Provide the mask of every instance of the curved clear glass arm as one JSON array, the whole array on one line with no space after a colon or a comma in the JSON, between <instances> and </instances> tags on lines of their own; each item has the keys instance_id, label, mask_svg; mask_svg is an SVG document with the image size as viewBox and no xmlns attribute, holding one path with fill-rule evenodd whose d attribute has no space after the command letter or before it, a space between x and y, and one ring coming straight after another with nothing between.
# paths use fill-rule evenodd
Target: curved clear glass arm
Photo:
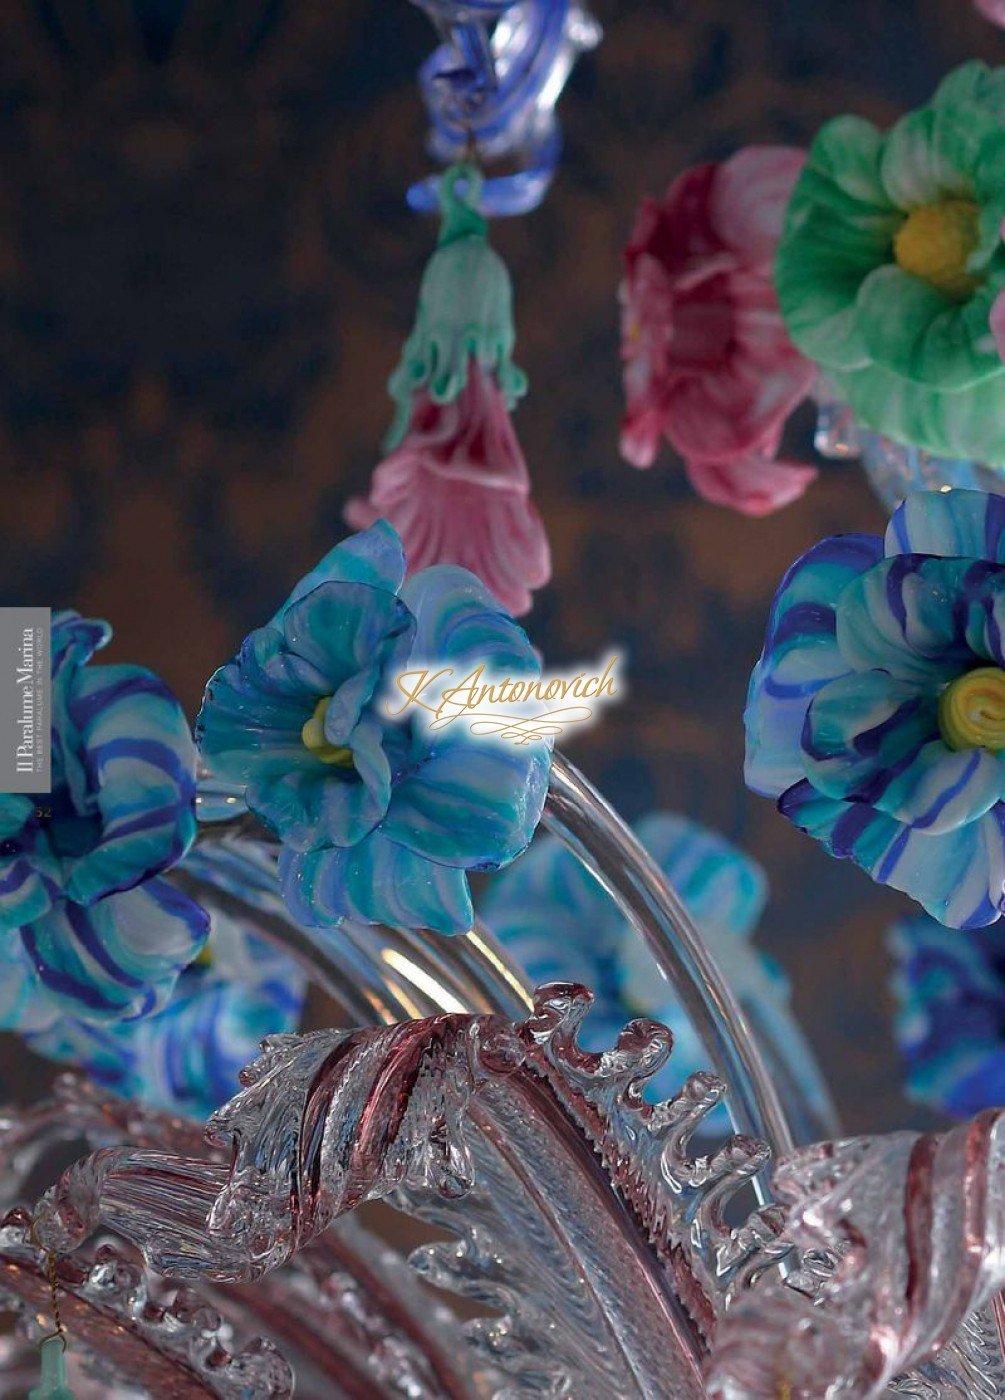
<instances>
[{"instance_id":1,"label":"curved clear glass arm","mask_svg":"<svg viewBox=\"0 0 1005 1400\"><path fill-rule=\"evenodd\" d=\"M710 1057L712 1070L728 1085L726 1103L736 1130L767 1141L777 1157L789 1153L795 1145L790 1124L760 1047L743 1010L705 946L684 905L620 817L572 764L555 752L543 822L595 876L639 934L679 1000Z\"/></svg>"},{"instance_id":2,"label":"curved clear glass arm","mask_svg":"<svg viewBox=\"0 0 1005 1400\"><path fill-rule=\"evenodd\" d=\"M734 1135L713 1152L688 1147L727 1090L713 1075L693 1074L674 1097L653 1103L645 1091L672 1049L666 1027L637 1018L600 1055L584 1050L577 1038L592 998L583 986L553 983L538 990L529 1017L457 1010L451 1003L523 1001L522 981L475 931L459 941L396 929L295 930L279 898L275 847L225 823L195 855L187 874L212 903L231 896L242 915L294 952L367 1029L275 1036L242 1075L242 1090L209 1121L208 1150L190 1124L85 1101L74 1112L99 1149L66 1170L29 1217L0 1221L0 1290L35 1306L42 1277L36 1241L58 1254L72 1253L103 1227L134 1243L159 1273L196 1279L236 1319L277 1332L297 1364L320 1344L316 1368L330 1378L337 1370L323 1304L314 1323L280 1272L300 1269L345 1213L381 1197L453 1237L422 1247L414 1262L427 1281L470 1297L480 1315L463 1327L473 1350L512 1382L511 1392L647 1400L776 1400L779 1395L931 1396L931 1400L1004 1396L999 1307L990 1297L1003 1281L1005 1117L993 1111L948 1134L824 1142L783 1158L774 1171L774 1203L739 1220L740 1194L766 1170L770 1148L749 1135ZM777 1149L786 1133L755 1039L679 902L629 831L575 769L558 757L544 819L600 881L645 940L707 1044L746 1078L733 1112L774 1128ZM224 1400L278 1400L289 1395L290 1366L261 1346L230 1354L241 1389L204 1387ZM123 1304L162 1362L188 1367L211 1327L186 1330L194 1310L182 1293L182 1330L138 1308L132 1283ZM6 1151L15 1177L68 1127L54 1107L7 1126ZM393 1361L429 1351L408 1307L404 1326L383 1308L395 1338ZM109 1272L105 1263L79 1275L81 1336ZM121 1308L92 1338L99 1350L119 1336ZM446 1366L460 1400L477 1372ZM267 1276L266 1292L251 1298L246 1286Z\"/></svg>"},{"instance_id":3,"label":"curved clear glass arm","mask_svg":"<svg viewBox=\"0 0 1005 1400\"><path fill-rule=\"evenodd\" d=\"M343 1024L354 1026L385 1024L446 1012L492 1013L516 1017L526 1015L533 1003L532 986L489 932L477 922L464 936L449 939L419 930L345 922L336 929L307 929L293 922L279 893L274 848L262 841L225 836L223 823L203 829L200 847L172 876L173 882L203 904L243 921L251 919L257 933L285 951L301 965L312 982L340 1007ZM236 819L243 830L247 818Z\"/></svg>"},{"instance_id":4,"label":"curved clear glass arm","mask_svg":"<svg viewBox=\"0 0 1005 1400\"><path fill-rule=\"evenodd\" d=\"M198 898L214 901L227 912L246 916L250 890L254 890L255 920L261 932L296 956L313 980L345 1009L345 1025L370 1025L444 1012L492 1013L516 1017L527 1013L532 991L523 973L486 931L477 925L462 938L448 939L422 931L344 924L337 931L300 929L292 923L277 890L273 845L262 841L230 840L231 832L245 838L252 829L250 814L221 805L209 789L200 847L176 876ZM708 1051L711 1069L729 1086L728 1103L736 1130L768 1141L777 1156L791 1151L795 1136L777 1087L784 1083L800 1141L836 1136L837 1117L822 1086L815 1105L806 1100L762 1023L754 1024L731 991L681 901L623 821L565 757L555 753L543 822L599 881L646 944ZM220 867L233 867L224 883Z\"/></svg>"}]
</instances>

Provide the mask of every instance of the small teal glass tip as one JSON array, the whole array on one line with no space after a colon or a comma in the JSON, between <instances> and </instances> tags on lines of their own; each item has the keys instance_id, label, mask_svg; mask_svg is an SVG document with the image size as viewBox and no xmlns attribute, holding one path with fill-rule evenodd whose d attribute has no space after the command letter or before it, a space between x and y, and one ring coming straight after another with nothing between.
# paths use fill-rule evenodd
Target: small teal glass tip
<instances>
[{"instance_id":1,"label":"small teal glass tip","mask_svg":"<svg viewBox=\"0 0 1005 1400\"><path fill-rule=\"evenodd\" d=\"M30 1391L28 1400L76 1400L67 1383L65 1353L65 1341L61 1334L57 1333L43 1340L40 1346L41 1372L40 1384Z\"/></svg>"}]
</instances>

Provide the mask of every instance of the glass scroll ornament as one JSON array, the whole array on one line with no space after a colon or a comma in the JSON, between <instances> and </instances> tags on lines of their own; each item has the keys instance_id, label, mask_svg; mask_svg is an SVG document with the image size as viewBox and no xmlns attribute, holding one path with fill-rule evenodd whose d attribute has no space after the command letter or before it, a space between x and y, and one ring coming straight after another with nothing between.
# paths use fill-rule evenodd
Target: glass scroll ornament
<instances>
[{"instance_id":1,"label":"glass scroll ornament","mask_svg":"<svg viewBox=\"0 0 1005 1400\"><path fill-rule=\"evenodd\" d=\"M656 1021L634 1020L603 1054L580 1049L576 1035L591 1001L586 988L556 983L535 992L484 929L449 940L398 928L348 926L338 941L292 925L275 888L275 847L211 787L200 798L206 823L195 863L171 876L211 908L245 920L295 958L334 1005L336 1029L270 1038L235 1098L211 1118L206 1135L196 1123L111 1097L67 1075L50 1100L2 1120L0 1179L9 1209L0 1226L0 1293L26 1320L45 1319L46 1270L22 1201L27 1182L63 1143L87 1145L34 1212L38 1239L60 1255L61 1304L68 1330L87 1359L78 1395L205 1397L374 1397L637 1397L918 1396L930 1400L1005 1394L995 1295L1002 1280L1001 1119L993 1113L941 1137L908 1133L798 1148L769 1062L681 905L620 820L564 759L555 758L544 824L593 872L647 946L704 1039L714 1072L694 1074L662 1103L646 1103L641 1089L672 1055L671 1036ZM370 1203L381 1200L436 1235L411 1251L409 1269ZM723 1141L696 1146L709 1111L725 1097L738 1132ZM423 1291L422 1279L466 1300L465 1319ZM11 1374L25 1365L17 1340L3 1339ZM834 1135L831 1125L806 1120L799 1139Z\"/></svg>"},{"instance_id":2,"label":"glass scroll ornament","mask_svg":"<svg viewBox=\"0 0 1005 1400\"><path fill-rule=\"evenodd\" d=\"M475 0L472 4L449 0L414 0L429 16L444 40L420 69L419 81L430 122L430 153L448 165L477 151L484 160L509 159L517 166L513 172L488 178L480 194L479 208L485 215L518 215L538 207L553 180L562 148L555 107L579 55L598 44L602 31L585 6L572 0L530 0L514 5L511 0ZM438 180L434 176L410 187L409 205L420 212L435 212L439 206Z\"/></svg>"}]
</instances>

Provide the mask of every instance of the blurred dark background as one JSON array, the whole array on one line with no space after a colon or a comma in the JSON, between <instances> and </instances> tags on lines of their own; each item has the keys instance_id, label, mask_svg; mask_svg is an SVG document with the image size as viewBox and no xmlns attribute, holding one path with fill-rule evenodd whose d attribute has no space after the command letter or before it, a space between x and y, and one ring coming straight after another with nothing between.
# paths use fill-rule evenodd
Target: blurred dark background
<instances>
[{"instance_id":1,"label":"blurred dark background","mask_svg":"<svg viewBox=\"0 0 1005 1400\"><path fill-rule=\"evenodd\" d=\"M414 71L435 40L425 17L404 0L6 0L0 8L0 476L2 601L70 606L111 619L117 634L107 656L155 667L194 715L205 678L343 530L341 506L368 481L390 413L383 385L406 333L434 228L406 210L405 185L428 170ZM806 142L829 115L852 110L884 123L925 99L948 68L971 56L1002 62L1005 41L962 0L596 0L607 38L577 71L560 108L567 148L560 176L541 211L493 228L516 284L519 356L532 390L515 417L552 542L556 575L526 623L552 666L617 648L628 655L630 698L569 748L573 758L630 819L658 806L684 811L730 835L766 864L774 891L760 939L791 972L798 1010L833 1080L848 1128L862 1130L924 1121L902 1098L890 1034L884 930L905 904L849 866L833 862L743 787L741 709L772 591L790 560L828 532L881 528L881 514L857 467L828 467L804 500L767 521L747 521L694 499L669 452L649 474L624 466L615 447L620 400L616 296L620 249L638 199L696 160L724 156L748 141ZM10 1090L15 1049L7 1041L2 1088Z\"/></svg>"}]
</instances>

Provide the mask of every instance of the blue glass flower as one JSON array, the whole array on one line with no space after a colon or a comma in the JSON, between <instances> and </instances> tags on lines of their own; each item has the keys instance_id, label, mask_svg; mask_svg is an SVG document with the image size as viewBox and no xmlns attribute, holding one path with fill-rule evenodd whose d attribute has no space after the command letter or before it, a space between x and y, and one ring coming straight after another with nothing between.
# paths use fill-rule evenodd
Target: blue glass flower
<instances>
[{"instance_id":1,"label":"blue glass flower","mask_svg":"<svg viewBox=\"0 0 1005 1400\"><path fill-rule=\"evenodd\" d=\"M305 992L304 977L293 962L232 919L215 910L211 938L199 959L182 973L165 1008L142 1020L97 1024L67 1017L41 1032L25 1035L26 1043L39 1054L83 1068L95 1082L123 1096L201 1121L237 1092L239 1071L254 1059L265 1036L295 1030L299 1024Z\"/></svg>"},{"instance_id":2,"label":"blue glass flower","mask_svg":"<svg viewBox=\"0 0 1005 1400\"><path fill-rule=\"evenodd\" d=\"M101 1021L149 1014L168 999L179 973L200 951L209 924L204 913L159 875L182 857L194 837L195 750L185 717L172 693L151 672L133 665L86 665L111 636L109 625L65 611L54 616L52 626L52 791L34 796L0 795L0 951L5 971L0 987L0 1028L35 1030L66 1014Z\"/></svg>"},{"instance_id":3,"label":"blue glass flower","mask_svg":"<svg viewBox=\"0 0 1005 1400\"><path fill-rule=\"evenodd\" d=\"M579 1039L588 1050L610 1049L626 1020L641 1014L667 1023L674 1034L672 1059L655 1080L656 1093L670 1093L691 1073L711 1067L708 1055L640 937L631 930L600 885L555 837L545 836L490 886L479 910L485 922L536 984L557 980L579 980L594 992L595 1000ZM709 949L779 1064L784 1064L811 1103L827 1116L827 1099L811 1054L788 1009L788 982L775 962L753 948L748 940L763 910L767 889L762 868L724 839L682 816L656 812L637 823L636 834L688 908Z\"/></svg>"},{"instance_id":4,"label":"blue glass flower","mask_svg":"<svg viewBox=\"0 0 1005 1400\"><path fill-rule=\"evenodd\" d=\"M459 722L434 733L411 717L390 718L385 705L396 675L417 664L453 668L458 681L482 663L490 674L521 676L539 675L539 664L524 633L475 576L460 568L439 565L419 572L406 582L402 545L392 527L382 521L337 545L301 582L271 622L247 636L238 655L211 678L196 727L202 755L217 777L244 785L247 804L282 840L281 873L285 898L295 917L307 925L325 926L346 918L463 933L473 918L466 872L494 869L509 862L526 846L541 815L551 754L544 744L517 746L474 736Z\"/></svg>"},{"instance_id":5,"label":"blue glass flower","mask_svg":"<svg viewBox=\"0 0 1005 1400\"><path fill-rule=\"evenodd\" d=\"M895 1022L896 1039L907 1071L907 1091L910 1098L959 1118L968 1118L989 1107L1005 1104L1005 931L1000 924L963 937L922 914L899 922L891 931L890 945L897 965L892 985L898 1006Z\"/></svg>"},{"instance_id":6,"label":"blue glass flower","mask_svg":"<svg viewBox=\"0 0 1005 1400\"><path fill-rule=\"evenodd\" d=\"M1005 498L973 491L912 494L893 515L884 539L865 535L834 536L808 551L788 571L774 600L763 653L752 675L747 708L747 782L754 790L775 797L783 814L840 858L852 858L876 880L906 892L942 923L959 928L982 927L1000 918L1005 902Z\"/></svg>"}]
</instances>

